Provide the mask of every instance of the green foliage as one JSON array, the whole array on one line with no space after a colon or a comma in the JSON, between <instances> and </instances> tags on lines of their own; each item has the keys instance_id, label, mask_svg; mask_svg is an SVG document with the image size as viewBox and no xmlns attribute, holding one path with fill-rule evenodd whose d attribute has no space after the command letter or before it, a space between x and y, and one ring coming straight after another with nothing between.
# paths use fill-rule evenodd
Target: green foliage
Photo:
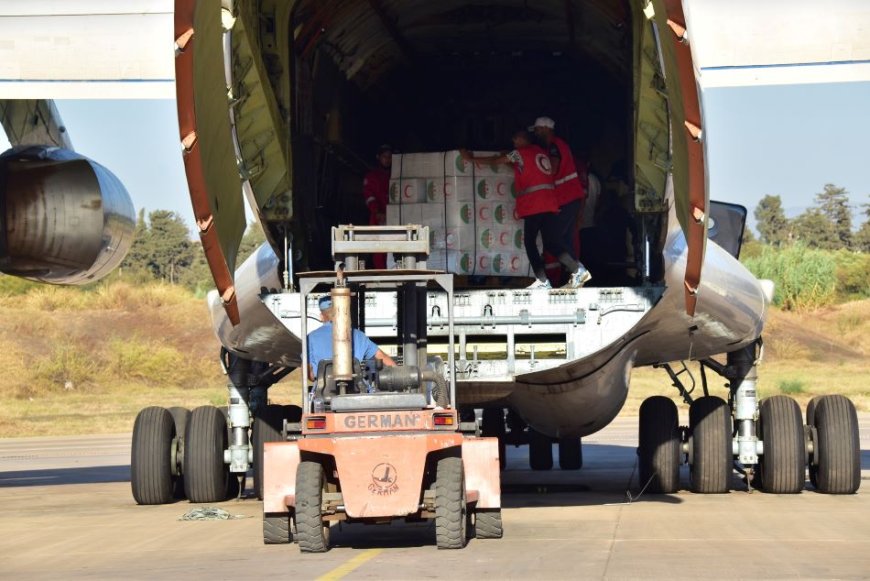
<instances>
[{"instance_id":1,"label":"green foliage","mask_svg":"<svg viewBox=\"0 0 870 581\"><path fill-rule=\"evenodd\" d=\"M172 383L176 376L185 369L185 359L179 351L170 346L136 340L124 340L116 339L109 343L105 354L109 361L109 371L119 379L137 379L159 384Z\"/></svg>"},{"instance_id":2,"label":"green foliage","mask_svg":"<svg viewBox=\"0 0 870 581\"><path fill-rule=\"evenodd\" d=\"M779 246L787 242L788 238L788 225L789 223L784 214L780 197L768 195L760 200L754 212L761 241L770 245Z\"/></svg>"},{"instance_id":3,"label":"green foliage","mask_svg":"<svg viewBox=\"0 0 870 581\"><path fill-rule=\"evenodd\" d=\"M795 379L793 380L781 380L778 385L780 392L784 394L800 394L805 392L806 384L803 380Z\"/></svg>"},{"instance_id":4,"label":"green foliage","mask_svg":"<svg viewBox=\"0 0 870 581\"><path fill-rule=\"evenodd\" d=\"M840 250L833 255L836 266L837 292L844 301L870 297L870 254L853 252L846 250Z\"/></svg>"},{"instance_id":5,"label":"green foliage","mask_svg":"<svg viewBox=\"0 0 870 581\"><path fill-rule=\"evenodd\" d=\"M18 277L5 275L0 274L0 297L16 296L25 294L29 292L34 288L38 287L38 284Z\"/></svg>"},{"instance_id":6,"label":"green foliage","mask_svg":"<svg viewBox=\"0 0 870 581\"><path fill-rule=\"evenodd\" d=\"M835 298L837 282L833 257L828 253L808 248L800 243L780 249L765 247L759 257L746 259L744 264L757 278L774 280L776 287L774 303L787 310L809 310L831 304Z\"/></svg>"},{"instance_id":7,"label":"green foliage","mask_svg":"<svg viewBox=\"0 0 870 581\"><path fill-rule=\"evenodd\" d=\"M821 212L827 219L831 225L836 246L831 249L850 248L852 241L852 219L849 204L848 192L843 188L829 183L825 185L823 191L816 195L816 201Z\"/></svg>"},{"instance_id":8,"label":"green foliage","mask_svg":"<svg viewBox=\"0 0 870 581\"><path fill-rule=\"evenodd\" d=\"M811 208L793 220L791 226L793 240L809 248L829 250L835 250L841 247L838 241L836 230L828 218L817 208Z\"/></svg>"},{"instance_id":9,"label":"green foliage","mask_svg":"<svg viewBox=\"0 0 870 581\"><path fill-rule=\"evenodd\" d=\"M98 373L99 368L92 354L72 344L58 343L48 355L38 359L33 367L33 375L36 386L50 390L70 390L77 389L90 383Z\"/></svg>"}]
</instances>

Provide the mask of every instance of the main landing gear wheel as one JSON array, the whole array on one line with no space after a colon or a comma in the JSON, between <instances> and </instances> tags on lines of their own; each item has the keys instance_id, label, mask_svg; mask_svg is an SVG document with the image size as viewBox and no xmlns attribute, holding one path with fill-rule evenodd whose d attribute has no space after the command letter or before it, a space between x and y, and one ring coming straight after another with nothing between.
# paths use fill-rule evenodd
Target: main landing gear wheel
<instances>
[{"instance_id":1,"label":"main landing gear wheel","mask_svg":"<svg viewBox=\"0 0 870 581\"><path fill-rule=\"evenodd\" d=\"M730 409L723 399L713 396L705 396L694 401L690 407L691 455L690 471L692 491L699 493L724 493L728 491L732 467L732 430Z\"/></svg>"},{"instance_id":2,"label":"main landing gear wheel","mask_svg":"<svg viewBox=\"0 0 870 581\"><path fill-rule=\"evenodd\" d=\"M791 398L786 396L774 396L764 400L760 406L759 437L763 443L763 453L760 458L760 467L762 488L766 492L780 494L797 494L804 488L806 457L804 431L799 405Z\"/></svg>"},{"instance_id":3,"label":"main landing gear wheel","mask_svg":"<svg viewBox=\"0 0 870 581\"><path fill-rule=\"evenodd\" d=\"M582 442L580 437L566 437L559 439L558 443L559 465L562 470L579 470L583 466L582 447Z\"/></svg>"},{"instance_id":4,"label":"main landing gear wheel","mask_svg":"<svg viewBox=\"0 0 870 581\"><path fill-rule=\"evenodd\" d=\"M481 432L483 437L494 437L498 439L498 446L500 469L504 470L506 463L506 449L505 440L506 430L505 417L503 408L484 408L482 414L482 419Z\"/></svg>"},{"instance_id":5,"label":"main landing gear wheel","mask_svg":"<svg viewBox=\"0 0 870 581\"><path fill-rule=\"evenodd\" d=\"M147 407L139 412L135 421L132 439L131 470L131 482L133 497L139 505L150 505L165 504L173 501L173 489L174 485L171 467L172 454L171 448L175 432L175 424L169 411L160 407Z\"/></svg>"},{"instance_id":6,"label":"main landing gear wheel","mask_svg":"<svg viewBox=\"0 0 870 581\"><path fill-rule=\"evenodd\" d=\"M459 549L465 547L467 530L467 514L466 495L463 464L462 459L457 457L447 457L438 461L436 470L435 519L437 549Z\"/></svg>"},{"instance_id":7,"label":"main landing gear wheel","mask_svg":"<svg viewBox=\"0 0 870 581\"><path fill-rule=\"evenodd\" d=\"M529 457L529 462L531 470L549 470L553 467L552 442L551 438L529 427L528 435Z\"/></svg>"},{"instance_id":8,"label":"main landing gear wheel","mask_svg":"<svg viewBox=\"0 0 870 581\"><path fill-rule=\"evenodd\" d=\"M640 483L641 487L647 486L649 492L666 494L678 492L679 488L679 475L681 442L677 408L673 401L663 396L653 396L643 401L639 413L639 437L638 458Z\"/></svg>"},{"instance_id":9,"label":"main landing gear wheel","mask_svg":"<svg viewBox=\"0 0 870 581\"><path fill-rule=\"evenodd\" d=\"M819 492L831 494L853 494L858 490L861 481L860 464L860 445L857 415L853 402L841 395L830 395L817 399L812 419L816 434L814 445L815 485Z\"/></svg>"},{"instance_id":10,"label":"main landing gear wheel","mask_svg":"<svg viewBox=\"0 0 870 581\"><path fill-rule=\"evenodd\" d=\"M174 461L177 474L174 478L174 490L173 494L176 499L181 499L185 498L184 487L184 480L182 471L182 465L184 454L184 437L186 430L186 426L189 420L191 413L187 408L179 407L172 407L167 410L172 416L175 428L175 452Z\"/></svg>"},{"instance_id":11,"label":"main landing gear wheel","mask_svg":"<svg viewBox=\"0 0 870 581\"><path fill-rule=\"evenodd\" d=\"M263 452L265 443L282 441L282 433L283 423L285 419L289 422L298 422L301 418L301 409L297 406L268 405L264 407L254 419L252 431L252 443L254 450L254 487L258 499L263 500Z\"/></svg>"},{"instance_id":12,"label":"main landing gear wheel","mask_svg":"<svg viewBox=\"0 0 870 581\"><path fill-rule=\"evenodd\" d=\"M185 451L183 464L184 484L185 493L190 502L197 503L215 502L225 500L231 488L230 478L234 478L229 472L228 466L224 461L224 453L228 445L228 435L226 419L221 410L212 406L202 406L193 410L187 426L185 437Z\"/></svg>"},{"instance_id":13,"label":"main landing gear wheel","mask_svg":"<svg viewBox=\"0 0 870 581\"><path fill-rule=\"evenodd\" d=\"M301 552L310 553L326 552L329 548L329 527L327 522L323 520L322 507L323 489L325 481L324 471L321 463L309 461L302 461L297 468L296 481L296 503L295 510L296 536Z\"/></svg>"},{"instance_id":14,"label":"main landing gear wheel","mask_svg":"<svg viewBox=\"0 0 870 581\"><path fill-rule=\"evenodd\" d=\"M263 534L264 544L287 544L293 542L293 533L291 523L291 517L289 513L281 514L265 514L263 520Z\"/></svg>"}]
</instances>

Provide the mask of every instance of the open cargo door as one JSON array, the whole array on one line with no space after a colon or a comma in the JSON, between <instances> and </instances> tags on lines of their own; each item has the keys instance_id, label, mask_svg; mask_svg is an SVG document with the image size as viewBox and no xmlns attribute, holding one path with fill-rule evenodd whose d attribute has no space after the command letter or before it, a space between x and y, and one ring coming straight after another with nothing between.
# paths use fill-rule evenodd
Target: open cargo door
<instances>
[{"instance_id":1,"label":"open cargo door","mask_svg":"<svg viewBox=\"0 0 870 581\"><path fill-rule=\"evenodd\" d=\"M288 53L278 47L289 46L284 27L275 27L274 20L288 21L293 3L269 4L273 11L257 11L258 3L236 3L229 0L175 0L176 87L180 137L183 146L185 170L196 221L209 267L229 319L235 326L240 322L233 278L239 246L246 228L244 197L248 200L273 248L280 248L280 233L293 217L290 163L287 133L269 77L270 72L289 70ZM263 54L270 56L271 70L264 65ZM285 92L282 108L289 110L289 100Z\"/></svg>"},{"instance_id":2,"label":"open cargo door","mask_svg":"<svg viewBox=\"0 0 870 581\"><path fill-rule=\"evenodd\" d=\"M701 108L685 15L680 0L649 0L643 7L643 18L638 18L635 63L637 93L636 98L635 140L636 186L636 207L639 212L666 212L665 192L671 179L676 214L687 241L688 255L684 283L686 310L689 315L694 315L702 271L707 233L708 190L705 169Z\"/></svg>"}]
</instances>

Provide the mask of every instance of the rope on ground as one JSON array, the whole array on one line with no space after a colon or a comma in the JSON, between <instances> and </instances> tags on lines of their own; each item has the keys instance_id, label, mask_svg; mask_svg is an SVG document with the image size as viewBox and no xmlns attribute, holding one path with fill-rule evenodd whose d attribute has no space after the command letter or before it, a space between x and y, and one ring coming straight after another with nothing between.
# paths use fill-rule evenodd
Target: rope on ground
<instances>
[{"instance_id":1,"label":"rope on ground","mask_svg":"<svg viewBox=\"0 0 870 581\"><path fill-rule=\"evenodd\" d=\"M216 507L198 507L188 511L177 519L181 521L193 521L216 520L231 520L249 518L249 515L234 515L223 509Z\"/></svg>"},{"instance_id":2,"label":"rope on ground","mask_svg":"<svg viewBox=\"0 0 870 581\"><path fill-rule=\"evenodd\" d=\"M631 494L631 485L638 466L639 460L637 457L631 474L627 484L625 492L626 504L631 504L635 501L640 499L657 474L657 472L654 472L643 486L636 497Z\"/></svg>"}]
</instances>

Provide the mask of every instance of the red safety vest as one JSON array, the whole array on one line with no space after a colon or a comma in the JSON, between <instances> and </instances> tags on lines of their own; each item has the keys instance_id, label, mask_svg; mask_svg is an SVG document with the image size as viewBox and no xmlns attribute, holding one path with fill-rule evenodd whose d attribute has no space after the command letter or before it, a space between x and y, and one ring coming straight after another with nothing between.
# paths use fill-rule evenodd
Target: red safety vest
<instances>
[{"instance_id":1,"label":"red safety vest","mask_svg":"<svg viewBox=\"0 0 870 581\"><path fill-rule=\"evenodd\" d=\"M515 185L517 193L516 208L516 214L518 218L544 213L556 213L559 209L555 194L551 163L545 151L537 144L517 149L522 159L522 163L514 163L515 179Z\"/></svg>"},{"instance_id":2,"label":"red safety vest","mask_svg":"<svg viewBox=\"0 0 870 581\"><path fill-rule=\"evenodd\" d=\"M556 190L556 198L560 207L575 200L581 199L585 199L586 193L580 180L580 176L570 149L566 142L560 138L554 136L553 142L558 148L560 155L559 169L557 173L554 177L554 181Z\"/></svg>"}]
</instances>

